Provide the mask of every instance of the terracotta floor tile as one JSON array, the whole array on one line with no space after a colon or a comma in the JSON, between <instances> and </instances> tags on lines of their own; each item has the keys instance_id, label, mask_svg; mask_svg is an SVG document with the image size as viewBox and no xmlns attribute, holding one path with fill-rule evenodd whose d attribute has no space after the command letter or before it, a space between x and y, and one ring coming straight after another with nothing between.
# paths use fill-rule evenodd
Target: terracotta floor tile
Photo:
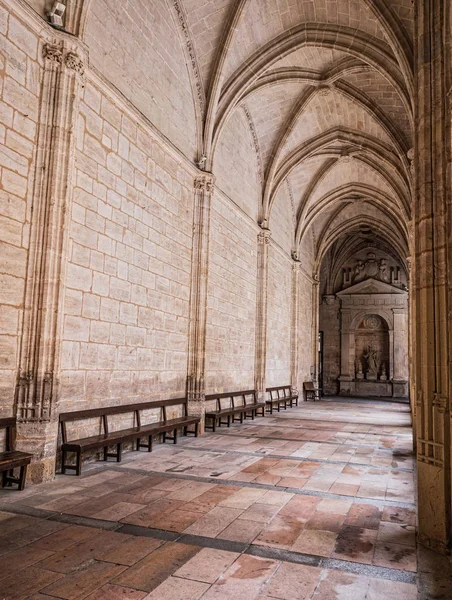
<instances>
[{"instance_id":1,"label":"terracotta floor tile","mask_svg":"<svg viewBox=\"0 0 452 600\"><path fill-rule=\"evenodd\" d=\"M79 542L97 535L99 532L94 528L75 525L67 526L64 529L33 542L32 546L55 552L62 551L71 546Z\"/></svg>"},{"instance_id":2,"label":"terracotta floor tile","mask_svg":"<svg viewBox=\"0 0 452 600\"><path fill-rule=\"evenodd\" d=\"M219 533L217 537L226 540L247 543L252 543L262 531L265 525L255 521L249 521L239 518L233 522L227 527Z\"/></svg>"},{"instance_id":3,"label":"terracotta floor tile","mask_svg":"<svg viewBox=\"0 0 452 600\"><path fill-rule=\"evenodd\" d=\"M415 535L415 527L389 522L381 522L379 528L377 539L379 543L385 543L406 545L414 547L416 542Z\"/></svg>"},{"instance_id":4,"label":"terracotta floor tile","mask_svg":"<svg viewBox=\"0 0 452 600\"><path fill-rule=\"evenodd\" d=\"M360 528L369 529L378 529L381 517L381 512L379 507L368 504L362 504L354 503L348 513L345 524Z\"/></svg>"},{"instance_id":5,"label":"terracotta floor tile","mask_svg":"<svg viewBox=\"0 0 452 600\"><path fill-rule=\"evenodd\" d=\"M264 590L266 595L283 600L294 598L298 600L309 600L317 585L321 572L320 568L313 567L288 563L282 563Z\"/></svg>"},{"instance_id":6,"label":"terracotta floor tile","mask_svg":"<svg viewBox=\"0 0 452 600\"><path fill-rule=\"evenodd\" d=\"M334 558L338 558L367 564L371 564L373 556L377 534L377 531L373 530L348 526L344 526L338 536L337 541L331 556Z\"/></svg>"},{"instance_id":7,"label":"terracotta floor tile","mask_svg":"<svg viewBox=\"0 0 452 600\"><path fill-rule=\"evenodd\" d=\"M334 549L337 537L336 533L330 531L316 530L308 530L304 529L294 543L291 548L292 551L319 556L329 557Z\"/></svg>"},{"instance_id":8,"label":"terracotta floor tile","mask_svg":"<svg viewBox=\"0 0 452 600\"><path fill-rule=\"evenodd\" d=\"M311 600L365 600L367 593L369 582L367 577L331 570L323 572L320 582L313 595ZM384 596L378 600L387 600Z\"/></svg>"},{"instance_id":9,"label":"terracotta floor tile","mask_svg":"<svg viewBox=\"0 0 452 600\"><path fill-rule=\"evenodd\" d=\"M192 546L178 543L166 543L137 563L119 576L113 583L117 585L128 587L149 592L153 590L157 587L183 565L200 551L199 547Z\"/></svg>"},{"instance_id":10,"label":"terracotta floor tile","mask_svg":"<svg viewBox=\"0 0 452 600\"><path fill-rule=\"evenodd\" d=\"M116 564L131 566L161 546L164 542L160 540L144 537L138 537L132 536L122 543L117 545L103 553L99 552L96 554L96 558L104 562L110 562Z\"/></svg>"},{"instance_id":11,"label":"terracotta floor tile","mask_svg":"<svg viewBox=\"0 0 452 600\"><path fill-rule=\"evenodd\" d=\"M295 542L304 528L304 524L296 518L293 518L287 515L278 514L262 532L256 539L255 543L262 545L266 545L285 549L289 549Z\"/></svg>"},{"instance_id":12,"label":"terracotta floor tile","mask_svg":"<svg viewBox=\"0 0 452 600\"><path fill-rule=\"evenodd\" d=\"M373 564L384 567L412 571L416 571L416 553L415 548L405 545L382 543L377 542L375 550L375 554Z\"/></svg>"},{"instance_id":13,"label":"terracotta floor tile","mask_svg":"<svg viewBox=\"0 0 452 600\"><path fill-rule=\"evenodd\" d=\"M120 502L116 504L97 513L93 514L93 518L104 520L119 521L127 516L132 514L145 507L145 505L141 504L125 502Z\"/></svg>"},{"instance_id":14,"label":"terracotta floor tile","mask_svg":"<svg viewBox=\"0 0 452 600\"><path fill-rule=\"evenodd\" d=\"M51 557L53 553L42 549L29 546L26 546L12 551L3 555L0 560L0 581L5 578L16 572L29 567L44 560L49 557ZM0 590L2 585L0 582Z\"/></svg>"},{"instance_id":15,"label":"terracotta floor tile","mask_svg":"<svg viewBox=\"0 0 452 600\"><path fill-rule=\"evenodd\" d=\"M66 600L77 600L85 597L95 590L101 587L124 570L127 567L95 561L83 568L67 575L42 590L45 593Z\"/></svg>"},{"instance_id":16,"label":"terracotta floor tile","mask_svg":"<svg viewBox=\"0 0 452 600\"><path fill-rule=\"evenodd\" d=\"M175 577L169 577L146 597L146 600L197 600L209 589L210 585L202 582L184 579L180 579Z\"/></svg>"},{"instance_id":17,"label":"terracotta floor tile","mask_svg":"<svg viewBox=\"0 0 452 600\"><path fill-rule=\"evenodd\" d=\"M258 558L247 555L241 555L211 588L203 595L203 600L252 600L260 594L265 584L271 577L279 564L275 561Z\"/></svg>"},{"instance_id":18,"label":"terracotta floor tile","mask_svg":"<svg viewBox=\"0 0 452 600\"><path fill-rule=\"evenodd\" d=\"M387 581L380 579L371 579L366 600L417 600L418 596L416 585L401 582Z\"/></svg>"},{"instance_id":19,"label":"terracotta floor tile","mask_svg":"<svg viewBox=\"0 0 452 600\"><path fill-rule=\"evenodd\" d=\"M142 600L147 594L146 592L109 584L106 584L96 591L86 597L86 600Z\"/></svg>"},{"instance_id":20,"label":"terracotta floor tile","mask_svg":"<svg viewBox=\"0 0 452 600\"><path fill-rule=\"evenodd\" d=\"M61 574L42 569L35 566L24 569L19 576L15 573L3 579L0 583L1 594L2 600L21 600L41 590L45 587L63 577ZM48 596L43 596L40 600L44 600Z\"/></svg>"},{"instance_id":21,"label":"terracotta floor tile","mask_svg":"<svg viewBox=\"0 0 452 600\"><path fill-rule=\"evenodd\" d=\"M127 540L128 536L114 532L97 530L98 534L73 545L63 551L57 553L42 562L40 566L46 569L62 573L68 573L77 569L91 560L97 555L103 553Z\"/></svg>"},{"instance_id":22,"label":"terracotta floor tile","mask_svg":"<svg viewBox=\"0 0 452 600\"><path fill-rule=\"evenodd\" d=\"M240 555L237 553L214 549L204 548L174 573L174 577L180 577L186 579L191 579L202 582L213 584L230 566Z\"/></svg>"},{"instance_id":23,"label":"terracotta floor tile","mask_svg":"<svg viewBox=\"0 0 452 600\"><path fill-rule=\"evenodd\" d=\"M226 506L217 506L199 519L185 530L185 533L210 537L215 537L236 519L244 512L241 509L225 507Z\"/></svg>"}]
</instances>

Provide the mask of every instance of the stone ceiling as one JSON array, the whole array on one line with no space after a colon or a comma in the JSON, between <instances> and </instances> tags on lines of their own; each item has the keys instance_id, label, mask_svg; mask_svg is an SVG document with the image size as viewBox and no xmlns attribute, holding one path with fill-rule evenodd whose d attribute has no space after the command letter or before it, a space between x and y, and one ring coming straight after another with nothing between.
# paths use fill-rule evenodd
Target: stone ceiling
<instances>
[{"instance_id":1,"label":"stone ceiling","mask_svg":"<svg viewBox=\"0 0 452 600\"><path fill-rule=\"evenodd\" d=\"M189 74L195 95L198 127L197 161L203 169L210 171L226 125L239 113L250 129L261 186L260 206L255 211L260 224L272 228L272 205L282 189L293 206L293 251L306 234L312 235L318 265L328 247L348 230L366 222L396 245L397 250L404 258L409 254L412 178L410 158L413 144L413 5L412 0L251 0L155 0L154 28L164 21L159 16L171 10L184 40ZM131 14L151 10L142 0L129 0L118 5L114 0L103 0L105 12L112 4ZM97 10L98 2L86 2L81 15ZM126 18L118 13L116 19Z\"/></svg>"}]
</instances>

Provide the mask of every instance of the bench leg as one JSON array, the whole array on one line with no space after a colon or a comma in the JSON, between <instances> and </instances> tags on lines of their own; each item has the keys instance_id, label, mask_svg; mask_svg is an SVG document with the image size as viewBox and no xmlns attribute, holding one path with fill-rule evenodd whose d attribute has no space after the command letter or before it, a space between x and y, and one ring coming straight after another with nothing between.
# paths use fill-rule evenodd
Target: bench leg
<instances>
[{"instance_id":1,"label":"bench leg","mask_svg":"<svg viewBox=\"0 0 452 600\"><path fill-rule=\"evenodd\" d=\"M148 452L152 452L152 435L149 435L148 442Z\"/></svg>"},{"instance_id":2,"label":"bench leg","mask_svg":"<svg viewBox=\"0 0 452 600\"><path fill-rule=\"evenodd\" d=\"M77 452L76 457L76 475L79 476L81 475L81 452Z\"/></svg>"},{"instance_id":3,"label":"bench leg","mask_svg":"<svg viewBox=\"0 0 452 600\"><path fill-rule=\"evenodd\" d=\"M3 488L6 487L7 481L7 471L3 471L2 476L2 486Z\"/></svg>"},{"instance_id":4,"label":"bench leg","mask_svg":"<svg viewBox=\"0 0 452 600\"><path fill-rule=\"evenodd\" d=\"M183 429L184 433L184 436L187 436L188 434L188 427L186 426L184 426L184 431Z\"/></svg>"},{"instance_id":5,"label":"bench leg","mask_svg":"<svg viewBox=\"0 0 452 600\"><path fill-rule=\"evenodd\" d=\"M199 429L199 423L196 423L195 426L195 437L198 437Z\"/></svg>"},{"instance_id":6,"label":"bench leg","mask_svg":"<svg viewBox=\"0 0 452 600\"><path fill-rule=\"evenodd\" d=\"M122 458L122 443L118 443L117 446L117 455L116 459L118 463L121 462Z\"/></svg>"},{"instance_id":7,"label":"bench leg","mask_svg":"<svg viewBox=\"0 0 452 600\"><path fill-rule=\"evenodd\" d=\"M162 437L163 443L166 443L166 432L162 432Z\"/></svg>"},{"instance_id":8,"label":"bench leg","mask_svg":"<svg viewBox=\"0 0 452 600\"><path fill-rule=\"evenodd\" d=\"M227 427L230 427L231 421L231 417L232 416L228 415L227 420Z\"/></svg>"},{"instance_id":9,"label":"bench leg","mask_svg":"<svg viewBox=\"0 0 452 600\"><path fill-rule=\"evenodd\" d=\"M140 451L141 445L141 439L139 438L137 438L136 443L136 451Z\"/></svg>"},{"instance_id":10,"label":"bench leg","mask_svg":"<svg viewBox=\"0 0 452 600\"><path fill-rule=\"evenodd\" d=\"M107 461L108 461L108 448L106 445L103 450L104 455L104 459L102 460Z\"/></svg>"},{"instance_id":11,"label":"bench leg","mask_svg":"<svg viewBox=\"0 0 452 600\"><path fill-rule=\"evenodd\" d=\"M177 444L177 436L178 434L177 429L174 429L173 439L173 443L176 444Z\"/></svg>"},{"instance_id":12,"label":"bench leg","mask_svg":"<svg viewBox=\"0 0 452 600\"><path fill-rule=\"evenodd\" d=\"M214 416L213 421L213 432L217 431L216 430L216 419Z\"/></svg>"},{"instance_id":13,"label":"bench leg","mask_svg":"<svg viewBox=\"0 0 452 600\"><path fill-rule=\"evenodd\" d=\"M20 491L24 490L25 486L27 471L27 469L28 465L25 465L20 468L19 484L18 485L19 492Z\"/></svg>"},{"instance_id":14,"label":"bench leg","mask_svg":"<svg viewBox=\"0 0 452 600\"><path fill-rule=\"evenodd\" d=\"M66 472L66 466L67 452L66 450L62 450L62 474L65 474Z\"/></svg>"}]
</instances>

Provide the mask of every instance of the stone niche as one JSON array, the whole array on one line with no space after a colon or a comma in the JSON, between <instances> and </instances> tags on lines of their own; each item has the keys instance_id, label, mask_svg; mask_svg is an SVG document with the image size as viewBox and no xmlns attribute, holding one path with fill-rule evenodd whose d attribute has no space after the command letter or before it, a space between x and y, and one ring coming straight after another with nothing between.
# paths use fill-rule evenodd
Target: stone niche
<instances>
[{"instance_id":1,"label":"stone niche","mask_svg":"<svg viewBox=\"0 0 452 600\"><path fill-rule=\"evenodd\" d=\"M350 286L336 294L340 302L340 360L339 393L343 395L378 397L408 397L408 293L404 289L371 277Z\"/></svg>"}]
</instances>

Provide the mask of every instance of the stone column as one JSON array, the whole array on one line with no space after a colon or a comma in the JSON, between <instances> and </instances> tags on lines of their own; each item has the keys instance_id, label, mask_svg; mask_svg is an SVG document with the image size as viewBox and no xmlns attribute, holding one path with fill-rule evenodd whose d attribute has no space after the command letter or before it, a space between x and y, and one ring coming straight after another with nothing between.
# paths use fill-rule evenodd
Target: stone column
<instances>
[{"instance_id":1,"label":"stone column","mask_svg":"<svg viewBox=\"0 0 452 600\"><path fill-rule=\"evenodd\" d=\"M393 343L394 353L392 374L393 386L393 393L394 397L406 397L408 390L408 347L407 312L406 307L393 309L393 319L394 323L393 338Z\"/></svg>"},{"instance_id":2,"label":"stone column","mask_svg":"<svg viewBox=\"0 0 452 600\"><path fill-rule=\"evenodd\" d=\"M449 3L445 0L418 0L415 4L415 74L416 78L415 151L415 197L413 202L415 279L414 290L416 311L414 372L417 398L417 445L419 512L419 541L440 551L447 551L451 545L451 455L450 422L451 332L449 311L450 297L449 287L450 283L451 222L450 218L451 186L448 162L451 146L450 116L447 112L446 94L450 83L450 58L445 41L450 38L449 24L446 16Z\"/></svg>"},{"instance_id":3,"label":"stone column","mask_svg":"<svg viewBox=\"0 0 452 600\"><path fill-rule=\"evenodd\" d=\"M315 275L313 280L312 289L312 353L313 381L316 386L318 384L319 364L318 347L319 325L319 314L320 306L319 289L320 285L319 276Z\"/></svg>"},{"instance_id":4,"label":"stone column","mask_svg":"<svg viewBox=\"0 0 452 600\"><path fill-rule=\"evenodd\" d=\"M351 319L351 314L350 310L342 308L341 313L341 358L339 382L340 382L340 393L347 394L352 392L354 373L351 369L351 353L354 348L354 333L350 331Z\"/></svg>"},{"instance_id":5,"label":"stone column","mask_svg":"<svg viewBox=\"0 0 452 600\"><path fill-rule=\"evenodd\" d=\"M258 244L257 257L257 296L256 319L255 367L255 388L258 392L258 396L261 400L265 397L266 381L266 361L267 339L267 328L268 278L268 254L271 237L271 233L269 229L264 229L258 233L257 240Z\"/></svg>"},{"instance_id":6,"label":"stone column","mask_svg":"<svg viewBox=\"0 0 452 600\"><path fill-rule=\"evenodd\" d=\"M205 357L206 335L209 244L211 202L214 189L214 179L212 175L206 173L196 177L194 183L194 195L195 199L194 214L191 281L189 343L187 385L188 410L190 414L201 417L201 431L204 431L205 397Z\"/></svg>"},{"instance_id":7,"label":"stone column","mask_svg":"<svg viewBox=\"0 0 452 600\"><path fill-rule=\"evenodd\" d=\"M299 336L299 304L300 268L300 264L298 261L294 260L292 264L292 282L291 305L291 329L290 342L291 364L291 379L290 381L292 394L298 394L298 384Z\"/></svg>"},{"instance_id":8,"label":"stone column","mask_svg":"<svg viewBox=\"0 0 452 600\"><path fill-rule=\"evenodd\" d=\"M16 390L16 404L17 418L20 423L18 434L21 449L33 452L35 460L30 471L30 477L37 481L53 476L55 463L54 459L57 430L57 419L55 404L58 393L59 348L67 238L66 215L70 214L72 191L72 177L74 170L74 134L84 70L82 49L68 35L43 46L44 68L41 92L41 111L39 121L32 214L30 228L30 246L26 280L24 318L18 380Z\"/></svg>"}]
</instances>

